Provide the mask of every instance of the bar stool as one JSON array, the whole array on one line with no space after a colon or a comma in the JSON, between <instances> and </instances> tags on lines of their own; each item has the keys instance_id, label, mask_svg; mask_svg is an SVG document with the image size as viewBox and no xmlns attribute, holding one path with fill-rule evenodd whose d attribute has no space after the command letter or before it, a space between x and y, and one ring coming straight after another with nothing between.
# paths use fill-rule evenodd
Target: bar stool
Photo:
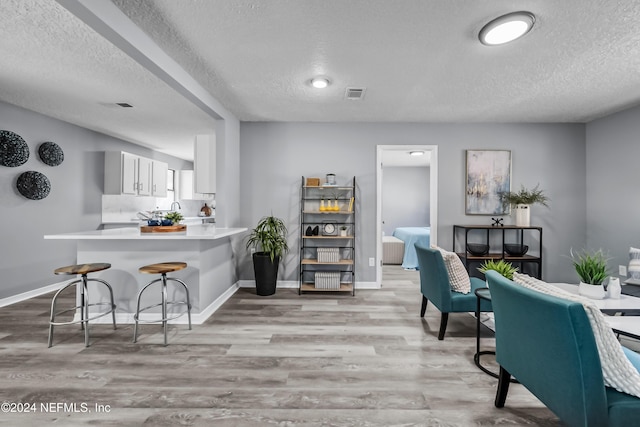
<instances>
[{"instance_id":1,"label":"bar stool","mask_svg":"<svg viewBox=\"0 0 640 427\"><path fill-rule=\"evenodd\" d=\"M81 275L81 278L69 283L56 292L52 300L49 327L48 347L52 347L53 339L54 326L67 325L80 323L85 332L85 346L89 348L89 321L97 319L110 313L112 314L114 330L116 328L115 311L116 307L111 286L105 280L94 278L88 278L86 274L109 269L112 264L104 263L90 263L88 264L71 265L54 270L55 275ZM80 283L83 285L80 288L81 298L80 305L75 307L56 312L56 304L58 296L66 289L71 286L78 288ZM89 303L88 281L101 283L105 285L109 291L110 298L110 302ZM55 317L60 314L67 312L79 310L80 308L80 320L76 320L61 322L56 322ZM89 318L89 306L109 305L110 309L101 313Z\"/></svg>"},{"instance_id":2,"label":"bar stool","mask_svg":"<svg viewBox=\"0 0 640 427\"><path fill-rule=\"evenodd\" d=\"M151 264L139 268L139 273L150 274L161 274L161 277L154 280L149 283L140 290L137 297L137 309L134 318L135 322L133 343L137 342L138 332L138 322L149 323L157 323L161 322L163 324L164 340L164 345L167 346L167 322L186 314L183 312L168 318L167 305L174 305L185 304L187 307L186 313L188 314L189 330L192 330L191 319L191 306L188 287L182 280L175 278L167 277L167 273L181 270L187 267L187 264L183 262L164 262L166 263ZM141 309L140 306L142 294L147 288L158 282L162 282L161 295L162 299L160 303L154 304ZM167 301L167 281L174 281L179 283L183 286L186 293L186 301ZM162 319L158 320L148 321L140 320L140 313L147 310L158 306L162 306Z\"/></svg>"}]
</instances>

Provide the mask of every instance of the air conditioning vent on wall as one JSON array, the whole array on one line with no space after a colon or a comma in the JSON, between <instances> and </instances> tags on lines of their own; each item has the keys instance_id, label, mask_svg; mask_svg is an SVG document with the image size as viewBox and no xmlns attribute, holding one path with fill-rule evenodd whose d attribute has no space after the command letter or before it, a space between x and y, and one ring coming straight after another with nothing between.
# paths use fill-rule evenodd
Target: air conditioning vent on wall
<instances>
[{"instance_id":1,"label":"air conditioning vent on wall","mask_svg":"<svg viewBox=\"0 0 640 427\"><path fill-rule=\"evenodd\" d=\"M346 99L353 100L362 100L364 97L364 93L365 95L366 88L356 88L350 87L352 88L347 88L345 94Z\"/></svg>"}]
</instances>

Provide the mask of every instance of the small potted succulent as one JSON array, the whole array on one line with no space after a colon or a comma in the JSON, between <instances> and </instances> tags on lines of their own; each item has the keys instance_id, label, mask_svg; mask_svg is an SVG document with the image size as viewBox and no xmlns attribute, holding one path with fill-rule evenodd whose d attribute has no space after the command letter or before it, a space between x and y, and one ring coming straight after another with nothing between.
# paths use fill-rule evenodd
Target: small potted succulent
<instances>
[{"instance_id":1,"label":"small potted succulent","mask_svg":"<svg viewBox=\"0 0 640 427\"><path fill-rule=\"evenodd\" d=\"M603 282L609 276L608 266L608 259L602 250L592 251L584 250L580 252L574 252L571 248L570 252L573 265L580 279L579 290L579 294L594 299L604 299L605 293Z\"/></svg>"},{"instance_id":2,"label":"small potted succulent","mask_svg":"<svg viewBox=\"0 0 640 427\"><path fill-rule=\"evenodd\" d=\"M347 226L344 225L340 227L340 236L342 237L346 237L347 235Z\"/></svg>"},{"instance_id":3,"label":"small potted succulent","mask_svg":"<svg viewBox=\"0 0 640 427\"><path fill-rule=\"evenodd\" d=\"M513 266L510 262L509 262L502 259L498 260L486 260L477 270L483 273L483 274L490 270L494 270L509 280L513 280L513 273L517 272L518 268Z\"/></svg>"},{"instance_id":4,"label":"small potted succulent","mask_svg":"<svg viewBox=\"0 0 640 427\"><path fill-rule=\"evenodd\" d=\"M184 219L183 215L182 214L178 212L173 211L166 214L162 223L162 225L175 225L180 223L180 221ZM164 222L167 221L166 223Z\"/></svg>"}]
</instances>

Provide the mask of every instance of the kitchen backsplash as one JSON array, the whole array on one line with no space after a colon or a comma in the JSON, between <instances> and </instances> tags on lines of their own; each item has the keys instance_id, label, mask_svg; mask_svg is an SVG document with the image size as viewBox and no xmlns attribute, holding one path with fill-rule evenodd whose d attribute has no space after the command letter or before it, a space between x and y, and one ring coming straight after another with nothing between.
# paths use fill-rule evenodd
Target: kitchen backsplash
<instances>
[{"instance_id":1,"label":"kitchen backsplash","mask_svg":"<svg viewBox=\"0 0 640 427\"><path fill-rule=\"evenodd\" d=\"M140 197L124 195L102 195L102 224L115 223L124 223L134 221L137 217L137 213L141 211L166 210L170 210L172 202L166 198ZM201 209L206 202L211 207L211 201L187 200L177 200L180 205L180 209L176 209L186 217L195 217L199 215Z\"/></svg>"}]
</instances>

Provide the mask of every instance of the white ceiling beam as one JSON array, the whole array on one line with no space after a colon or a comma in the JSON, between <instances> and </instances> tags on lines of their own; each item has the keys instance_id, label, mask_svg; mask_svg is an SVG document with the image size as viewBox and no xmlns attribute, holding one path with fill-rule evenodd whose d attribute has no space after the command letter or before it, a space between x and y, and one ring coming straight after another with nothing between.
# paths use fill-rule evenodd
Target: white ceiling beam
<instances>
[{"instance_id":1,"label":"white ceiling beam","mask_svg":"<svg viewBox=\"0 0 640 427\"><path fill-rule=\"evenodd\" d=\"M136 25L118 8L111 1L79 0L55 0L62 6L107 40L120 49L154 75L166 83L214 119L237 119L174 60L161 49L151 38Z\"/></svg>"}]
</instances>

